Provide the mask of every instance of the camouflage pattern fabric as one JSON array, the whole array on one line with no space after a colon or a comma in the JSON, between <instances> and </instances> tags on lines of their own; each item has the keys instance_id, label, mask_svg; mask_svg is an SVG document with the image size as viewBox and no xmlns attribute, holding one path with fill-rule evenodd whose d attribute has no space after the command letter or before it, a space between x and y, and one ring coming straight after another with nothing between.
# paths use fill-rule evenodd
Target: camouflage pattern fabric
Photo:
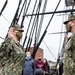
<instances>
[{"instance_id":1,"label":"camouflage pattern fabric","mask_svg":"<svg viewBox=\"0 0 75 75\"><path fill-rule=\"evenodd\" d=\"M65 54L64 58L65 56L64 63L64 69L63 67L64 71L63 75L75 75L75 33L74 33L69 40L67 44L65 49L66 49Z\"/></svg>"},{"instance_id":2,"label":"camouflage pattern fabric","mask_svg":"<svg viewBox=\"0 0 75 75\"><path fill-rule=\"evenodd\" d=\"M16 42L12 39L8 39L10 38L7 39L1 44L0 49L0 75L22 75L22 70L25 56L25 53L22 47L19 43L14 43Z\"/></svg>"}]
</instances>

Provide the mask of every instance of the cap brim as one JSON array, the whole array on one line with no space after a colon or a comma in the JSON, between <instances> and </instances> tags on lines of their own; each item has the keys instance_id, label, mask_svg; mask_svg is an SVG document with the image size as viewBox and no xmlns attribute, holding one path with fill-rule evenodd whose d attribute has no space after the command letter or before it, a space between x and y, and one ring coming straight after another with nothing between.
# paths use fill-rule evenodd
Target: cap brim
<instances>
[{"instance_id":1,"label":"cap brim","mask_svg":"<svg viewBox=\"0 0 75 75\"><path fill-rule=\"evenodd\" d=\"M24 32L24 30L18 29L18 31L20 31Z\"/></svg>"},{"instance_id":2,"label":"cap brim","mask_svg":"<svg viewBox=\"0 0 75 75\"><path fill-rule=\"evenodd\" d=\"M73 19L63 22L65 25L70 21L75 20Z\"/></svg>"},{"instance_id":3,"label":"cap brim","mask_svg":"<svg viewBox=\"0 0 75 75\"><path fill-rule=\"evenodd\" d=\"M64 21L66 22L62 22L65 24L66 24L70 21Z\"/></svg>"}]
</instances>

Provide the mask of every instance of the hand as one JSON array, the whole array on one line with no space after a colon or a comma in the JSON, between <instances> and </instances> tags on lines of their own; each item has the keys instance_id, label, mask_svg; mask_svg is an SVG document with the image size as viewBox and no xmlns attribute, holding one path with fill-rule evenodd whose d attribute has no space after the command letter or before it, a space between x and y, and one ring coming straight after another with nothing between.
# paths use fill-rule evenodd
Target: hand
<instances>
[{"instance_id":1,"label":"hand","mask_svg":"<svg viewBox=\"0 0 75 75\"><path fill-rule=\"evenodd\" d=\"M11 27L8 32L8 37L11 38L13 37L15 33L14 34L14 29L15 28Z\"/></svg>"}]
</instances>

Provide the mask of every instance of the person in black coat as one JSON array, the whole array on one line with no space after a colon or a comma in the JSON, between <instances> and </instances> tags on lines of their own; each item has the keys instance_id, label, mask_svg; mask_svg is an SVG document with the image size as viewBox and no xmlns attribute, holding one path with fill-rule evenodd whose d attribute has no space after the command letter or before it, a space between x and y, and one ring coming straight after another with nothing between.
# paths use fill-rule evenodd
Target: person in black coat
<instances>
[{"instance_id":1,"label":"person in black coat","mask_svg":"<svg viewBox=\"0 0 75 75\"><path fill-rule=\"evenodd\" d=\"M62 75L63 73L63 58L60 58L59 65L59 75Z\"/></svg>"}]
</instances>

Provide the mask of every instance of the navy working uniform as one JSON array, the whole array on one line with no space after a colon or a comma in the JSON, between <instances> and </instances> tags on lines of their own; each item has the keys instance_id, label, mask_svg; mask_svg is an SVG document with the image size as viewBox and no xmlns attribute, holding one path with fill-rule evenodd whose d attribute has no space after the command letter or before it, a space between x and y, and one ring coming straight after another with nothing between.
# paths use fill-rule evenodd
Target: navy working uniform
<instances>
[{"instance_id":1,"label":"navy working uniform","mask_svg":"<svg viewBox=\"0 0 75 75\"><path fill-rule=\"evenodd\" d=\"M23 63L24 63L25 53L23 47L18 43L20 42L15 42L13 38L11 38L7 37L3 43L1 44L0 49L0 75L22 75ZM13 31L17 30L18 32L18 30L22 31L21 34L23 32L20 27L21 26L17 25L12 27L16 30ZM11 27L10 26L10 28L11 28ZM9 30L10 32L10 29ZM16 37L17 37L17 36L16 35Z\"/></svg>"},{"instance_id":2,"label":"navy working uniform","mask_svg":"<svg viewBox=\"0 0 75 75\"><path fill-rule=\"evenodd\" d=\"M64 60L64 66L63 71L64 69L63 75L75 75L75 14L74 16L73 14L69 16L68 20L63 23L66 25L67 32L72 32L72 34L66 45L65 49Z\"/></svg>"}]
</instances>

